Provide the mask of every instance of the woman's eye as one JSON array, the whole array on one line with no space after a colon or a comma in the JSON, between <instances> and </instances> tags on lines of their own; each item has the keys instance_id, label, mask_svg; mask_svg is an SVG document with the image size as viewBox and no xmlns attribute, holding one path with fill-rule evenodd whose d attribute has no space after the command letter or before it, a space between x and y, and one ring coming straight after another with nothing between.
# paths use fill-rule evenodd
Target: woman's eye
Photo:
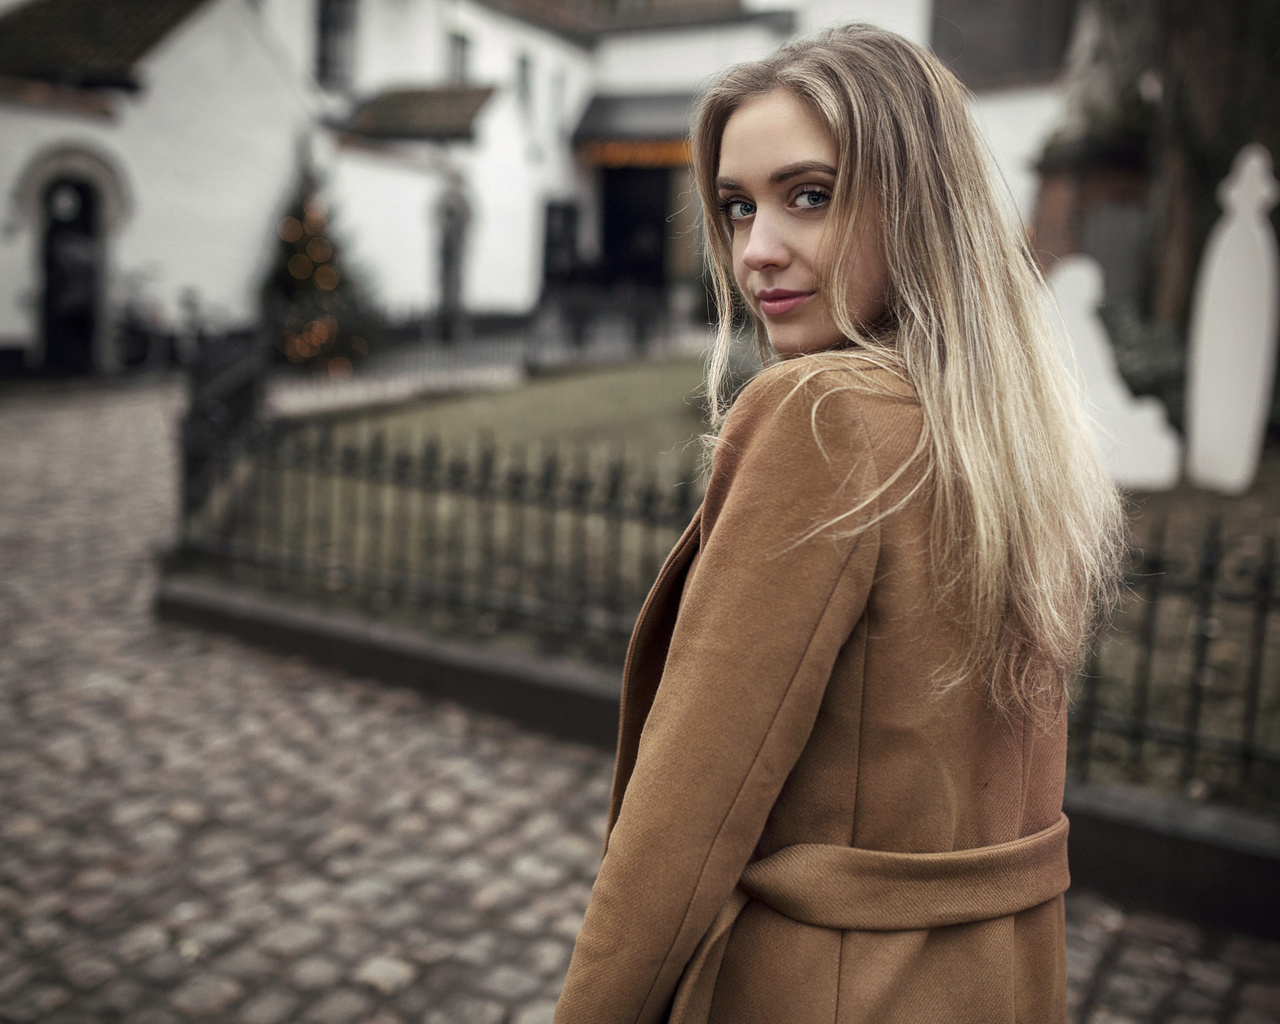
<instances>
[{"instance_id":1,"label":"woman's eye","mask_svg":"<svg viewBox=\"0 0 1280 1024\"><path fill-rule=\"evenodd\" d=\"M811 188L798 193L794 202L800 209L814 209L827 204L830 200L830 195L823 189Z\"/></svg>"},{"instance_id":2,"label":"woman's eye","mask_svg":"<svg viewBox=\"0 0 1280 1024\"><path fill-rule=\"evenodd\" d=\"M720 205L722 214L730 221L738 221L750 216L756 211L754 205L744 200L738 199L722 201Z\"/></svg>"}]
</instances>

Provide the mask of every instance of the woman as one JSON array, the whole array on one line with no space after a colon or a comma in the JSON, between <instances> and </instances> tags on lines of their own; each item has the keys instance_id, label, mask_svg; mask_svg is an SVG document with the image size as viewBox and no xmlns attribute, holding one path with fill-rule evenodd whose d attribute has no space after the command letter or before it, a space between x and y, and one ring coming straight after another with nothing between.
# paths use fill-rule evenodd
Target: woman
<instances>
[{"instance_id":1,"label":"woman","mask_svg":"<svg viewBox=\"0 0 1280 1024\"><path fill-rule=\"evenodd\" d=\"M709 386L717 418L736 294L755 323L767 367L743 390L722 424L704 504L665 565L637 624L626 668L619 748L606 851L557 1010L558 1024L629 1022L1028 1022L1065 1021L1066 820L1062 815L1067 695L1090 622L1114 585L1123 522L1116 494L1101 471L1042 307L1043 287L1025 243L997 200L961 86L930 54L884 31L850 26L727 71L700 101L692 149L721 319Z\"/></svg>"}]
</instances>

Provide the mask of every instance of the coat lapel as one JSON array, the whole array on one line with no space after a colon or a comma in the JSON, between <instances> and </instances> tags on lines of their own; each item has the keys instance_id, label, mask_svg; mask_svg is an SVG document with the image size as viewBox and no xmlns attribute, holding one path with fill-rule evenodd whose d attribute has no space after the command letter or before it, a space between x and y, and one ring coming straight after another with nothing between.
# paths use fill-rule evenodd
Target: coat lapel
<instances>
[{"instance_id":1,"label":"coat lapel","mask_svg":"<svg viewBox=\"0 0 1280 1024\"><path fill-rule=\"evenodd\" d=\"M629 646L623 677L618 745L606 839L617 819L624 793L636 760L640 735L652 704L660 681L676 619L686 574L699 545L701 513L699 509L668 556L640 612Z\"/></svg>"}]
</instances>

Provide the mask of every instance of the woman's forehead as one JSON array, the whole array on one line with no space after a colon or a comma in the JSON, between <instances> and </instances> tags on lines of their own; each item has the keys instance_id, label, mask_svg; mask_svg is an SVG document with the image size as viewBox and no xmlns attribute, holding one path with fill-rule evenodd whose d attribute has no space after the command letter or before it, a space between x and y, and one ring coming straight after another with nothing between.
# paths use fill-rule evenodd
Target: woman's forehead
<instances>
[{"instance_id":1,"label":"woman's forehead","mask_svg":"<svg viewBox=\"0 0 1280 1024\"><path fill-rule=\"evenodd\" d=\"M834 140L809 107L791 92L779 89L749 99L736 109L726 122L721 139L717 180L749 178L765 181L778 169L804 163L828 165L833 170L837 164L837 147Z\"/></svg>"}]
</instances>

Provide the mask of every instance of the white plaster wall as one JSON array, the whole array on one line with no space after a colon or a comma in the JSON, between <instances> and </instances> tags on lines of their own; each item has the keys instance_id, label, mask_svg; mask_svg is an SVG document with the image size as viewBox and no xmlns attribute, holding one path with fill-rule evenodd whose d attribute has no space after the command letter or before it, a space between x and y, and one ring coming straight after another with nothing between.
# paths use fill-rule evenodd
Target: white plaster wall
<instances>
[{"instance_id":1,"label":"white plaster wall","mask_svg":"<svg viewBox=\"0 0 1280 1024\"><path fill-rule=\"evenodd\" d=\"M257 7L261 21L265 28L269 45L279 47L287 57L300 80L306 80L314 71L317 24L316 0L253 0Z\"/></svg>"},{"instance_id":2,"label":"white plaster wall","mask_svg":"<svg viewBox=\"0 0 1280 1024\"><path fill-rule=\"evenodd\" d=\"M1019 214L1026 225L1031 224L1038 188L1038 177L1034 165L1042 152L1046 141L1062 117L1065 106L1065 95L1060 85L1054 84L978 94L973 105L975 118L987 141L997 167L1005 178Z\"/></svg>"},{"instance_id":3,"label":"white plaster wall","mask_svg":"<svg viewBox=\"0 0 1280 1024\"><path fill-rule=\"evenodd\" d=\"M478 159L487 158L504 163L514 157L528 163L540 188L558 195L567 194L573 162L568 140L597 87L591 53L558 35L505 16L477 3L457 3L444 6L443 31L459 31L471 40L471 80L478 85L495 86L498 90L481 115L475 150ZM517 63L522 53L531 59L531 102L527 113L517 97ZM557 104L555 81L561 80Z\"/></svg>"},{"instance_id":4,"label":"white plaster wall","mask_svg":"<svg viewBox=\"0 0 1280 1024\"><path fill-rule=\"evenodd\" d=\"M545 205L551 199L564 199L574 195L574 169L570 137L588 103L594 87L590 54L559 36L500 15L479 4L469 3L457 7L453 26L472 39L473 75L478 82L499 85L477 124L477 145L465 155L473 201L466 293L473 308L483 311L526 312L536 305L542 288ZM529 107L523 107L517 93L517 63L522 52L531 60L532 86ZM552 108L552 83L558 74L563 82L558 111Z\"/></svg>"},{"instance_id":5,"label":"white plaster wall","mask_svg":"<svg viewBox=\"0 0 1280 1024\"><path fill-rule=\"evenodd\" d=\"M807 33L826 27L850 21L867 21L899 33L920 44L927 45L930 37L931 0L744 0L743 7L748 10L794 10L798 17L797 31Z\"/></svg>"},{"instance_id":6,"label":"white plaster wall","mask_svg":"<svg viewBox=\"0 0 1280 1024\"><path fill-rule=\"evenodd\" d=\"M466 301L471 310L478 312L523 314L534 308L541 293L543 258L544 199L538 198L531 187L524 185L524 195L507 192L484 204L473 203L467 251L467 270L464 282ZM509 173L490 162L475 162L468 196L494 189L521 189L521 175Z\"/></svg>"},{"instance_id":7,"label":"white plaster wall","mask_svg":"<svg viewBox=\"0 0 1280 1024\"><path fill-rule=\"evenodd\" d=\"M375 295L395 320L431 313L439 302L439 225L435 207L451 173L459 179L470 206L463 281L465 305L476 313L526 313L536 304L541 290L545 204L577 194L577 181L569 139L593 91L589 53L564 38L465 0L413 4L403 0L369 0L360 8L355 79L360 96L393 87L439 85L444 77L448 34L455 31L469 38L469 82L496 89L475 121L475 142L396 146L398 155L340 150L327 188L343 235L353 256L366 266ZM526 110L517 96L517 64L522 53L531 60L531 103Z\"/></svg>"},{"instance_id":8,"label":"white plaster wall","mask_svg":"<svg viewBox=\"0 0 1280 1024\"><path fill-rule=\"evenodd\" d=\"M415 319L434 312L440 301L440 231L439 202L451 182L458 181L469 206L463 281L465 306L473 312L525 313L536 303L541 283L542 211L532 174L523 162L504 164L478 156L460 145L419 144L380 152L349 150L339 152L332 163L324 191L332 207L336 235L345 243L348 258L361 270L376 302L394 322Z\"/></svg>"},{"instance_id":9,"label":"white plaster wall","mask_svg":"<svg viewBox=\"0 0 1280 1024\"><path fill-rule=\"evenodd\" d=\"M426 153L415 153L412 147L405 147L399 156L360 150L340 150L334 155L323 189L329 201L334 234L344 247L344 259L362 277L379 307L394 321L418 317L438 302L438 239L434 212L444 179Z\"/></svg>"},{"instance_id":10,"label":"white plaster wall","mask_svg":"<svg viewBox=\"0 0 1280 1024\"><path fill-rule=\"evenodd\" d=\"M446 75L447 41L446 17L443 0L363 0L357 6L352 83L356 96L365 96L387 88L412 84L439 83Z\"/></svg>"},{"instance_id":11,"label":"white plaster wall","mask_svg":"<svg viewBox=\"0 0 1280 1024\"><path fill-rule=\"evenodd\" d=\"M247 326L256 320L256 293L274 238L274 225L295 178L297 143L311 120L309 96L293 78L279 48L264 41L257 15L241 0L218 0L199 10L147 58L140 69L144 87L136 95L121 97L114 119L67 115L15 104L0 106L0 188L9 195L0 232L0 339L31 344L38 330L40 224L28 221L12 199L13 186L29 162L51 147L74 146L103 156L120 170L132 202L132 212L108 240L108 305L116 306L132 291L172 326L180 323L182 295L192 288L207 316L219 327Z\"/></svg>"},{"instance_id":12,"label":"white plaster wall","mask_svg":"<svg viewBox=\"0 0 1280 1024\"><path fill-rule=\"evenodd\" d=\"M717 71L733 63L761 58L776 49L785 39L763 22L742 23L681 29L626 32L601 39L595 50L595 90L601 94L693 92Z\"/></svg>"},{"instance_id":13,"label":"white plaster wall","mask_svg":"<svg viewBox=\"0 0 1280 1024\"><path fill-rule=\"evenodd\" d=\"M194 287L207 311L232 323L250 323L256 316L256 292L275 241L274 226L294 186L299 145L309 128L314 109L311 96L264 41L254 15L241 0L220 0L202 11L151 55L144 70L148 84L141 103L122 120L121 144L137 161L138 212L120 237L120 263L145 269L169 311L183 288Z\"/></svg>"}]
</instances>

